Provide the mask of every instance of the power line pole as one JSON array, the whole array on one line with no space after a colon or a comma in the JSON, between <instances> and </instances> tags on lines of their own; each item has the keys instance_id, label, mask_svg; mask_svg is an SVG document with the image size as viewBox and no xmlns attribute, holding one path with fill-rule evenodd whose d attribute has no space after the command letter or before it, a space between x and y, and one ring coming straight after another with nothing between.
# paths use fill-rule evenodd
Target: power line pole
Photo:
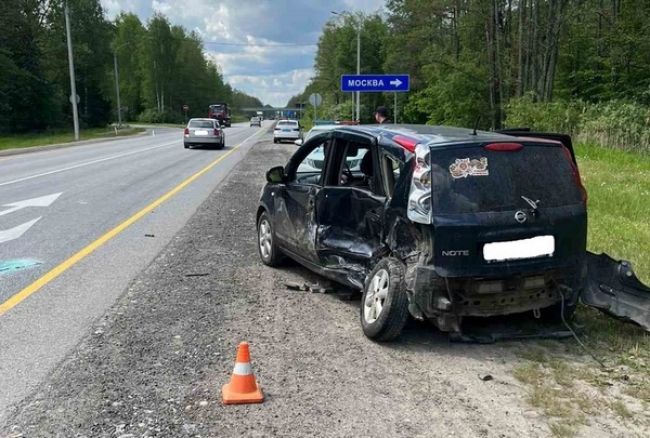
<instances>
[{"instance_id":1,"label":"power line pole","mask_svg":"<svg viewBox=\"0 0 650 438\"><path fill-rule=\"evenodd\" d=\"M357 61L356 72L358 76L360 73L360 52L361 48L360 46L361 24L361 20L359 20L357 30ZM356 120L360 122L360 93L358 90L356 93Z\"/></svg>"},{"instance_id":2,"label":"power line pole","mask_svg":"<svg viewBox=\"0 0 650 438\"><path fill-rule=\"evenodd\" d=\"M116 88L117 108L118 125L118 129L121 128L122 123L121 114L121 104L120 99L119 80L118 65L117 56L117 49L115 49L113 54L114 56L115 83Z\"/></svg>"},{"instance_id":3,"label":"power line pole","mask_svg":"<svg viewBox=\"0 0 650 438\"><path fill-rule=\"evenodd\" d=\"M64 7L64 11L67 43L70 83L71 93L70 100L72 104L73 113L74 135L75 141L79 141L79 123L78 116L77 99L75 75L72 44L70 26L67 1Z\"/></svg>"}]
</instances>

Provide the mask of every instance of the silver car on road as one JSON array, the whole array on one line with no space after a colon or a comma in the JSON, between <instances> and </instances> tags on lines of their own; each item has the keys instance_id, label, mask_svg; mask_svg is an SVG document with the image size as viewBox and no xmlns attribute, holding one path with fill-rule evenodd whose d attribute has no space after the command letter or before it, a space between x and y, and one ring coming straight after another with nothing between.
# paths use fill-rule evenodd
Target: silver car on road
<instances>
[{"instance_id":1,"label":"silver car on road","mask_svg":"<svg viewBox=\"0 0 650 438\"><path fill-rule=\"evenodd\" d=\"M225 148L225 133L217 120L206 118L192 118L188 123L184 130L184 147L189 148L193 146L214 146L219 149Z\"/></svg>"}]
</instances>

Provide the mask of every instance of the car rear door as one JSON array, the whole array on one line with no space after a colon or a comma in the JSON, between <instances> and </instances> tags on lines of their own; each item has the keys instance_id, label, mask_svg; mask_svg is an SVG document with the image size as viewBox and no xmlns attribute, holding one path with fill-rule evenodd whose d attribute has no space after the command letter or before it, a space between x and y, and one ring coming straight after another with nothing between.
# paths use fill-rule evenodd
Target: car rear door
<instances>
[{"instance_id":1,"label":"car rear door","mask_svg":"<svg viewBox=\"0 0 650 438\"><path fill-rule=\"evenodd\" d=\"M587 218L584 193L575 167L567 150L557 143L494 143L431 148L431 206L433 227L434 263L440 275L451 277L510 275L534 271L566 268L576 273L581 270L585 255Z\"/></svg>"},{"instance_id":2,"label":"car rear door","mask_svg":"<svg viewBox=\"0 0 650 438\"><path fill-rule=\"evenodd\" d=\"M351 272L351 280L360 284L363 274L362 268L376 258L382 247L382 222L386 199L382 192L377 162L377 150L373 139L346 133L334 132L335 141L323 187L316 195L316 250L321 264L333 269L340 268ZM346 174L353 174L353 182Z\"/></svg>"}]
</instances>

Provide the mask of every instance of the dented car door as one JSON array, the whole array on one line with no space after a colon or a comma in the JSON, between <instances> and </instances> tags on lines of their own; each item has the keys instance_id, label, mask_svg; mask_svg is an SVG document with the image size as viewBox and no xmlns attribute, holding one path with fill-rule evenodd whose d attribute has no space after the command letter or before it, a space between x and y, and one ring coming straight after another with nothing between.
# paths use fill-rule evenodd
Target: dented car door
<instances>
[{"instance_id":1,"label":"dented car door","mask_svg":"<svg viewBox=\"0 0 650 438\"><path fill-rule=\"evenodd\" d=\"M310 261L316 261L316 255L314 246L315 236L314 212L316 196L322 188L322 180L329 154L329 143L324 136L311 146L307 145L304 156L298 158L297 162L291 163L288 169L288 181L279 191L275 200L276 234L284 244L285 249L290 251L301 257Z\"/></svg>"},{"instance_id":2,"label":"dented car door","mask_svg":"<svg viewBox=\"0 0 650 438\"><path fill-rule=\"evenodd\" d=\"M376 150L368 140L363 138L341 138L336 141L325 184L316 197L316 220L317 226L316 251L321 264L331 269L341 269L348 272L348 281L358 286L362 283L365 270L382 250L382 224L386 198L377 190L380 186L376 163Z\"/></svg>"}]
</instances>

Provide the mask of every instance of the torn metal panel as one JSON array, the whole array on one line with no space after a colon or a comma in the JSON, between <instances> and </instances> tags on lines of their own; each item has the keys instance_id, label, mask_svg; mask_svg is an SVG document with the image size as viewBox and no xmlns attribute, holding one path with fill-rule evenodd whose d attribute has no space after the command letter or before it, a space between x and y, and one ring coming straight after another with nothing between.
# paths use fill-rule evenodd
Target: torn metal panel
<instances>
[{"instance_id":1,"label":"torn metal panel","mask_svg":"<svg viewBox=\"0 0 650 438\"><path fill-rule=\"evenodd\" d=\"M587 252L588 271L587 284L581 296L581 300L584 304L595 307L604 312L621 320L633 322L644 328L645 330L650 331L650 288L642 283L636 276L629 261L621 260L617 261L606 254L595 254Z\"/></svg>"}]
</instances>

